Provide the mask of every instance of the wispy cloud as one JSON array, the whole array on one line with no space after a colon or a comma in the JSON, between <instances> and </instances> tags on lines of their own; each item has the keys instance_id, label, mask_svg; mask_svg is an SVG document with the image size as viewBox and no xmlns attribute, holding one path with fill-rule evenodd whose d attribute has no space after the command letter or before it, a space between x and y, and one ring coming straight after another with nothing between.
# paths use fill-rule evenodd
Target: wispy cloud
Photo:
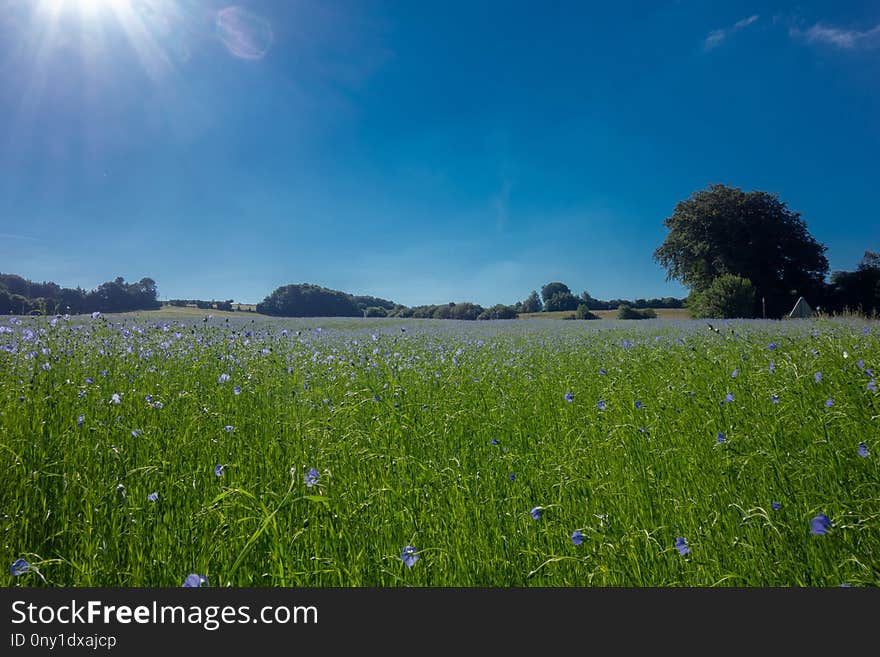
<instances>
[{"instance_id":1,"label":"wispy cloud","mask_svg":"<svg viewBox=\"0 0 880 657\"><path fill-rule=\"evenodd\" d=\"M860 31L856 30L849 30L818 23L806 30L791 28L790 35L794 38L798 38L812 44L823 44L849 50L874 48L880 46L880 23L869 30Z\"/></svg>"},{"instance_id":2,"label":"wispy cloud","mask_svg":"<svg viewBox=\"0 0 880 657\"><path fill-rule=\"evenodd\" d=\"M13 239L33 241L38 241L38 239L34 237L24 235L8 233L0 233L0 239Z\"/></svg>"},{"instance_id":3,"label":"wispy cloud","mask_svg":"<svg viewBox=\"0 0 880 657\"><path fill-rule=\"evenodd\" d=\"M709 33L704 40L704 50L708 51L717 47L732 34L746 28L755 23L760 19L760 15L751 15L736 22L730 27L714 30Z\"/></svg>"}]
</instances>

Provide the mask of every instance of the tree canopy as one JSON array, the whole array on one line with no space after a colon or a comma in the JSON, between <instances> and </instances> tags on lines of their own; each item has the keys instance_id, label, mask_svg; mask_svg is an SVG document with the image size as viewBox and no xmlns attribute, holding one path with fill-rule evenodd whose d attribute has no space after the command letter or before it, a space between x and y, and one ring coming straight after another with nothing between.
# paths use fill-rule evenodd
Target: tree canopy
<instances>
[{"instance_id":1,"label":"tree canopy","mask_svg":"<svg viewBox=\"0 0 880 657\"><path fill-rule=\"evenodd\" d=\"M37 313L42 314L78 314L97 311L104 312L123 312L135 310L146 310L159 308L156 284L153 279L146 277L135 283L126 283L122 277L103 283L89 292L80 288L63 288L53 282L36 283L14 274L0 274L0 313L27 314Z\"/></svg>"},{"instance_id":2,"label":"tree canopy","mask_svg":"<svg viewBox=\"0 0 880 657\"><path fill-rule=\"evenodd\" d=\"M862 259L855 271L836 271L831 274L828 297L825 302L825 307L830 310L842 311L847 310L860 310L865 314L880 313L880 253L866 250Z\"/></svg>"},{"instance_id":3,"label":"tree canopy","mask_svg":"<svg viewBox=\"0 0 880 657\"><path fill-rule=\"evenodd\" d=\"M667 280L676 279L696 293L706 291L719 276L730 274L749 279L755 288L755 306L750 314L759 314L761 298L765 297L768 315L779 316L788 310L799 295L814 299L821 295L828 266L825 247L810 235L800 213L791 211L777 195L759 191L746 192L723 185L712 185L707 189L698 191L676 205L672 215L663 221L669 231L663 244L655 250L654 257L667 271Z\"/></svg>"}]
</instances>

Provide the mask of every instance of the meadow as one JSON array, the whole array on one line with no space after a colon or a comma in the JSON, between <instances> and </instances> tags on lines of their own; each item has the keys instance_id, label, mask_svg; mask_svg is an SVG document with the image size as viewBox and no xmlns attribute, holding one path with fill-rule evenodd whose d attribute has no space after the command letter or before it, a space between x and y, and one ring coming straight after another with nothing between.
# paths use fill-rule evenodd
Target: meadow
<instances>
[{"instance_id":1,"label":"meadow","mask_svg":"<svg viewBox=\"0 0 880 657\"><path fill-rule=\"evenodd\" d=\"M862 320L718 321L714 332L702 321L574 322L535 319L485 322L366 319L273 320L237 313L161 314L0 318L0 527L5 586L179 586L193 573L212 586L448 586L479 587L878 586L880 579L880 403L874 369L880 366L880 324Z\"/></svg>"}]
</instances>

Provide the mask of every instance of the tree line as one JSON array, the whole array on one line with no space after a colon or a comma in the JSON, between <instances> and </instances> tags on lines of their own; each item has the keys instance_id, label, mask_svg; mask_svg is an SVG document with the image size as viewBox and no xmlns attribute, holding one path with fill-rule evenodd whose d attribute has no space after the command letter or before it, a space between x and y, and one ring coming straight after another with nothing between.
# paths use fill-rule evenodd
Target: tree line
<instances>
[{"instance_id":1,"label":"tree line","mask_svg":"<svg viewBox=\"0 0 880 657\"><path fill-rule=\"evenodd\" d=\"M34 282L14 274L0 274L0 314L26 315L31 314L79 314L95 312L120 312L156 309L162 306L157 298L157 290L155 280L146 277L135 283L126 283L122 277L103 283L91 290L87 291L81 288L64 288L53 282Z\"/></svg>"}]
</instances>

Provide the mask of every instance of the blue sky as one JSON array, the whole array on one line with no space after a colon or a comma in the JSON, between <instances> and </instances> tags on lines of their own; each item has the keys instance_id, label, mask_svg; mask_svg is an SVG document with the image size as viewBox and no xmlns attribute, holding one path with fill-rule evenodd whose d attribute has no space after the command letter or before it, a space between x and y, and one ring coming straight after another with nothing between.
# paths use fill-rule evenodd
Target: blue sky
<instances>
[{"instance_id":1,"label":"blue sky","mask_svg":"<svg viewBox=\"0 0 880 657\"><path fill-rule=\"evenodd\" d=\"M813 236L827 246L831 269L853 269L866 248L880 249L876 188L880 179L880 4L873 2L705 2L701 0L599 3L254 1L237 3L182 0L5 0L0 9L0 271L87 288L120 275L130 280L153 276L162 298L226 298L255 303L280 284L305 282L414 304L469 300L482 304L512 303L553 279L602 299L686 295L651 258L676 202L713 182L773 192L802 214Z\"/></svg>"}]
</instances>

